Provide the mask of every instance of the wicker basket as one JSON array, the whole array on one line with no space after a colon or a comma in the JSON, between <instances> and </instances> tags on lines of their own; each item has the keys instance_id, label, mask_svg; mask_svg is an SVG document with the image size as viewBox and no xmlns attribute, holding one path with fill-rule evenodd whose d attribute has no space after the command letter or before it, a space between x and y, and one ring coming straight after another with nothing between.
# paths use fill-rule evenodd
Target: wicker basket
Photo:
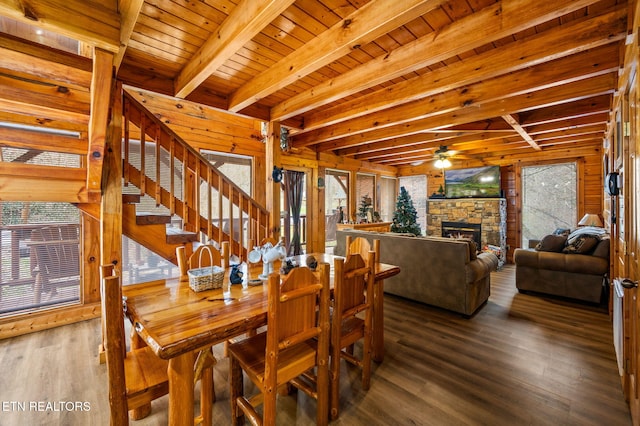
<instances>
[{"instance_id":1,"label":"wicker basket","mask_svg":"<svg viewBox=\"0 0 640 426\"><path fill-rule=\"evenodd\" d=\"M190 287L193 291L197 292L214 289L221 288L222 286L224 275L224 269L218 266L211 266L194 268L187 271ZM206 250L209 253L211 265L213 262L213 258L210 246L204 246L199 255L198 264L200 267L203 252Z\"/></svg>"}]
</instances>

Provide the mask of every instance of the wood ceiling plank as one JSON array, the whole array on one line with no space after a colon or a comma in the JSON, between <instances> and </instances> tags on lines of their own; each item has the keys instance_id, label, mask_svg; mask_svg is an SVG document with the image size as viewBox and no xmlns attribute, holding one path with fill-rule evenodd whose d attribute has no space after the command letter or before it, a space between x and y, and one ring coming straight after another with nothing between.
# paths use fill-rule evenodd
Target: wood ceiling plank
<instances>
[{"instance_id":1,"label":"wood ceiling plank","mask_svg":"<svg viewBox=\"0 0 640 426\"><path fill-rule=\"evenodd\" d=\"M391 30L405 23L417 15L426 13L442 4L444 0L407 0L400 2L393 0L382 0L372 2L353 12L350 16L334 25L293 53L280 61L275 65L248 82L230 96L229 110L237 112L254 102L286 86L333 61L344 56L361 45L372 41Z\"/></svg>"},{"instance_id":2,"label":"wood ceiling plank","mask_svg":"<svg viewBox=\"0 0 640 426\"><path fill-rule=\"evenodd\" d=\"M305 131L329 125L411 101L477 82L503 74L515 71L544 62L621 40L626 36L626 11L624 7L617 7L601 15L574 22L513 43L500 49L496 49L426 74L358 98L352 101L339 103L335 106L312 112L304 115ZM272 117L277 120L287 117L280 104L272 107Z\"/></svg>"},{"instance_id":3,"label":"wood ceiling plank","mask_svg":"<svg viewBox=\"0 0 640 426\"><path fill-rule=\"evenodd\" d=\"M233 10L217 30L201 47L194 57L185 66L176 78L175 87L175 95L183 99L198 86L214 71L288 7L292 4L295 0L243 0Z\"/></svg>"},{"instance_id":4,"label":"wood ceiling plank","mask_svg":"<svg viewBox=\"0 0 640 426\"><path fill-rule=\"evenodd\" d=\"M593 50L580 53L484 81L455 90L432 96L427 99L410 102L391 109L378 112L339 123L333 126L297 135L292 138L292 146L301 147L369 131L375 128L382 128L441 114L466 107L470 107L524 93L562 85L576 80L589 78L599 74L605 74L616 70L618 66L617 45L608 45Z\"/></svg>"},{"instance_id":5,"label":"wood ceiling plank","mask_svg":"<svg viewBox=\"0 0 640 426\"><path fill-rule=\"evenodd\" d=\"M579 100L568 105L564 104L557 105L544 108L537 108L519 113L521 122L524 127L544 125L575 118L587 117L596 114L609 113L609 109L611 102L611 95L610 94Z\"/></svg>"},{"instance_id":6,"label":"wood ceiling plank","mask_svg":"<svg viewBox=\"0 0 640 426\"><path fill-rule=\"evenodd\" d=\"M605 111L600 113L592 114L586 116L566 118L562 119L561 115L559 120L552 123L546 123L538 125L526 125L527 131L532 135L537 135L552 132L575 129L596 124L601 125L607 125L609 116Z\"/></svg>"},{"instance_id":7,"label":"wood ceiling plank","mask_svg":"<svg viewBox=\"0 0 640 426\"><path fill-rule=\"evenodd\" d=\"M387 55L375 59L334 79L325 82L304 93L295 96L281 104L279 116L286 117L296 115L327 104L350 94L354 94L389 80L468 51L487 43L592 4L597 0L579 0L562 2L562 6L553 2L531 2L527 0L502 0L489 7L459 20L444 28L433 36L426 36L392 51ZM473 37L460 37L460 34L473 34Z\"/></svg>"},{"instance_id":8,"label":"wood ceiling plank","mask_svg":"<svg viewBox=\"0 0 640 426\"><path fill-rule=\"evenodd\" d=\"M513 113L571 102L613 93L617 79L615 73L607 74L538 91L461 109L448 113L381 129L374 130L320 144L315 147L319 151L332 150L417 133L482 120Z\"/></svg>"},{"instance_id":9,"label":"wood ceiling plank","mask_svg":"<svg viewBox=\"0 0 640 426\"><path fill-rule=\"evenodd\" d=\"M115 2L101 2L89 0L32 0L25 2L10 0L0 0L0 14L22 22L38 26L43 28L112 52L117 52L120 46L120 19L115 7ZM114 8L108 8L109 4L113 4Z\"/></svg>"}]
</instances>

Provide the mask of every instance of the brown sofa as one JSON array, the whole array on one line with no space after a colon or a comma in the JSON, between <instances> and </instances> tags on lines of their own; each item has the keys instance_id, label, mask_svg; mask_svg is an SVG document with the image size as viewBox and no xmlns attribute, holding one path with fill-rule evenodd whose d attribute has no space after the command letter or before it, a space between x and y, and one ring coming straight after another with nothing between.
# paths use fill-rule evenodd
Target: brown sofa
<instances>
[{"instance_id":1,"label":"brown sofa","mask_svg":"<svg viewBox=\"0 0 640 426\"><path fill-rule=\"evenodd\" d=\"M487 301L490 293L490 272L497 269L498 259L493 253L480 253L476 259L471 259L469 245L467 241L433 237L413 237L403 234L369 232L349 229L337 231L337 245L333 253L344 256L346 236L362 237L371 242L375 239L380 239L381 262L397 265L401 268L400 274L384 281L385 292L446 309L469 316Z\"/></svg>"},{"instance_id":2,"label":"brown sofa","mask_svg":"<svg viewBox=\"0 0 640 426\"><path fill-rule=\"evenodd\" d=\"M523 293L529 291L571 298L594 303L601 303L605 277L609 270L609 253L610 241L608 236L604 236L594 248L585 253L568 253L553 251L542 251L534 249L516 249L514 253L514 260L516 267L516 288Z\"/></svg>"}]
</instances>

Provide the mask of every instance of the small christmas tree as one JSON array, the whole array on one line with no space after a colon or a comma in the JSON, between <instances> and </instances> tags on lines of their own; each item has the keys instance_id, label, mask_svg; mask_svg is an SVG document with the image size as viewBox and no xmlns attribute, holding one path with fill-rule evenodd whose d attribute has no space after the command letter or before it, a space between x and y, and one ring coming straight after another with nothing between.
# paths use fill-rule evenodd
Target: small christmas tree
<instances>
[{"instance_id":1,"label":"small christmas tree","mask_svg":"<svg viewBox=\"0 0 640 426\"><path fill-rule=\"evenodd\" d=\"M366 195L362 196L361 201L358 212L358 216L364 221L366 222L368 219L368 212L371 207L372 203L372 201L370 197L369 197L367 193Z\"/></svg>"},{"instance_id":2,"label":"small christmas tree","mask_svg":"<svg viewBox=\"0 0 640 426\"><path fill-rule=\"evenodd\" d=\"M421 230L419 225L417 222L417 213L410 196L404 187L400 187L400 193L397 198L396 209L393 216L393 222L391 226L391 231L399 233L410 233L416 235L421 235Z\"/></svg>"}]
</instances>

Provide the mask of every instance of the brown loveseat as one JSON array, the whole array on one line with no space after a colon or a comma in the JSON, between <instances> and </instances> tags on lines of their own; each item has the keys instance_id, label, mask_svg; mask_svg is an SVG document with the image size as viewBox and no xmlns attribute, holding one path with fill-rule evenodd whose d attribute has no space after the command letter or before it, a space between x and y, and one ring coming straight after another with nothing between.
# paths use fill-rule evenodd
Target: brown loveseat
<instances>
[{"instance_id":1,"label":"brown loveseat","mask_svg":"<svg viewBox=\"0 0 640 426\"><path fill-rule=\"evenodd\" d=\"M604 279L609 270L609 253L610 241L607 235L601 235L596 238L595 246L584 251L569 249L566 244L560 248L561 239L556 236L548 236L543 239L537 249L516 249L514 253L514 260L516 267L516 286L519 291L524 292L529 291L565 297L596 303L600 303L603 292Z\"/></svg>"},{"instance_id":2,"label":"brown loveseat","mask_svg":"<svg viewBox=\"0 0 640 426\"><path fill-rule=\"evenodd\" d=\"M354 238L363 237L372 243L374 239L380 239L380 262L398 265L401 270L400 274L384 281L385 292L446 309L469 316L488 300L490 292L490 272L497 269L498 259L493 253L482 253L473 259L475 253L471 254L468 241L434 237L412 237L401 234L360 231L349 229L337 231L337 245L333 253L344 256L346 235L350 235Z\"/></svg>"}]
</instances>

